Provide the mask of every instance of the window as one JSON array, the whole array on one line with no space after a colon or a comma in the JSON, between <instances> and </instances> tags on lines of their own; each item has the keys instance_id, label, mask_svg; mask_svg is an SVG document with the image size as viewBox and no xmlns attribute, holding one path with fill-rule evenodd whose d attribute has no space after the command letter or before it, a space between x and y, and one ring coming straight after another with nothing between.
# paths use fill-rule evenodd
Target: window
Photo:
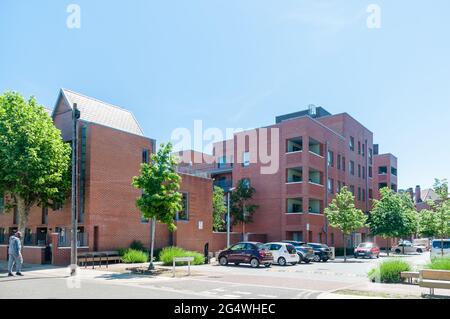
<instances>
[{"instance_id":1,"label":"window","mask_svg":"<svg viewBox=\"0 0 450 319\"><path fill-rule=\"evenodd\" d=\"M380 189L387 187L387 183L379 183L378 186L379 190Z\"/></svg>"},{"instance_id":2,"label":"window","mask_svg":"<svg viewBox=\"0 0 450 319\"><path fill-rule=\"evenodd\" d=\"M358 177L361 178L361 166L362 165L358 164Z\"/></svg>"},{"instance_id":3,"label":"window","mask_svg":"<svg viewBox=\"0 0 450 319\"><path fill-rule=\"evenodd\" d=\"M286 143L287 148L286 152L289 153L302 151L303 145L301 136L300 138L295 138L287 140L287 145Z\"/></svg>"},{"instance_id":4,"label":"window","mask_svg":"<svg viewBox=\"0 0 450 319\"><path fill-rule=\"evenodd\" d=\"M395 176L397 176L397 169L393 167L391 167L391 174Z\"/></svg>"},{"instance_id":5,"label":"window","mask_svg":"<svg viewBox=\"0 0 450 319\"><path fill-rule=\"evenodd\" d=\"M149 163L149 150L147 149L143 149L142 152L142 163Z\"/></svg>"},{"instance_id":6,"label":"window","mask_svg":"<svg viewBox=\"0 0 450 319\"><path fill-rule=\"evenodd\" d=\"M176 214L176 220L178 220L187 221L188 219L188 194L186 193L182 193L182 210Z\"/></svg>"},{"instance_id":7,"label":"window","mask_svg":"<svg viewBox=\"0 0 450 319\"><path fill-rule=\"evenodd\" d=\"M378 174L383 175L387 174L387 166L380 166L378 169Z\"/></svg>"},{"instance_id":8,"label":"window","mask_svg":"<svg viewBox=\"0 0 450 319\"><path fill-rule=\"evenodd\" d=\"M365 154L365 144L362 144L362 155L364 158Z\"/></svg>"},{"instance_id":9,"label":"window","mask_svg":"<svg viewBox=\"0 0 450 319\"><path fill-rule=\"evenodd\" d=\"M361 187L358 187L358 201L361 201Z\"/></svg>"},{"instance_id":10,"label":"window","mask_svg":"<svg viewBox=\"0 0 450 319\"><path fill-rule=\"evenodd\" d=\"M221 156L220 158L219 156L218 163L218 168L220 168L225 167L227 162L226 160L226 156Z\"/></svg>"},{"instance_id":11,"label":"window","mask_svg":"<svg viewBox=\"0 0 450 319\"><path fill-rule=\"evenodd\" d=\"M372 178L373 174L372 172L372 168L370 165L369 170L369 178Z\"/></svg>"},{"instance_id":12,"label":"window","mask_svg":"<svg viewBox=\"0 0 450 319\"><path fill-rule=\"evenodd\" d=\"M341 181L338 181L338 186L337 191L340 192L342 188L342 184Z\"/></svg>"},{"instance_id":13,"label":"window","mask_svg":"<svg viewBox=\"0 0 450 319\"><path fill-rule=\"evenodd\" d=\"M235 251L240 250L244 250L245 248L245 243L240 243L238 244L237 244L231 247L230 250Z\"/></svg>"},{"instance_id":14,"label":"window","mask_svg":"<svg viewBox=\"0 0 450 319\"><path fill-rule=\"evenodd\" d=\"M250 165L250 153L248 152L244 152L243 155L243 166L246 167Z\"/></svg>"},{"instance_id":15,"label":"window","mask_svg":"<svg viewBox=\"0 0 450 319\"><path fill-rule=\"evenodd\" d=\"M349 164L349 170L351 175L355 175L355 165L354 161L350 161Z\"/></svg>"},{"instance_id":16,"label":"window","mask_svg":"<svg viewBox=\"0 0 450 319\"><path fill-rule=\"evenodd\" d=\"M364 201L365 203L366 199L366 191L363 187L362 192L362 201Z\"/></svg>"},{"instance_id":17,"label":"window","mask_svg":"<svg viewBox=\"0 0 450 319\"><path fill-rule=\"evenodd\" d=\"M55 211L61 211L63 207L62 203L58 202L54 202L52 206L52 210Z\"/></svg>"},{"instance_id":18,"label":"window","mask_svg":"<svg viewBox=\"0 0 450 319\"><path fill-rule=\"evenodd\" d=\"M286 176L287 178L286 182L289 183L297 183L302 182L302 168L289 168L288 170L287 168L287 172Z\"/></svg>"},{"instance_id":19,"label":"window","mask_svg":"<svg viewBox=\"0 0 450 319\"><path fill-rule=\"evenodd\" d=\"M346 161L345 157L342 157L342 169L345 173L346 167Z\"/></svg>"},{"instance_id":20,"label":"window","mask_svg":"<svg viewBox=\"0 0 450 319\"><path fill-rule=\"evenodd\" d=\"M349 189L353 196L355 195L355 186L354 185L350 185L350 188Z\"/></svg>"},{"instance_id":21,"label":"window","mask_svg":"<svg viewBox=\"0 0 450 319\"><path fill-rule=\"evenodd\" d=\"M328 151L328 156L327 160L328 166L334 167L334 155L332 151Z\"/></svg>"},{"instance_id":22,"label":"window","mask_svg":"<svg viewBox=\"0 0 450 319\"><path fill-rule=\"evenodd\" d=\"M351 151L354 151L354 137L350 136L349 143L349 147Z\"/></svg>"},{"instance_id":23,"label":"window","mask_svg":"<svg viewBox=\"0 0 450 319\"><path fill-rule=\"evenodd\" d=\"M339 153L337 156L337 169L340 170L341 168L341 156Z\"/></svg>"},{"instance_id":24,"label":"window","mask_svg":"<svg viewBox=\"0 0 450 319\"><path fill-rule=\"evenodd\" d=\"M372 161L373 155L373 151L370 147L369 152L369 163L372 164L373 164Z\"/></svg>"},{"instance_id":25,"label":"window","mask_svg":"<svg viewBox=\"0 0 450 319\"><path fill-rule=\"evenodd\" d=\"M250 180L249 178L245 178L244 177L243 182L244 187L249 188L250 188L251 184Z\"/></svg>"},{"instance_id":26,"label":"window","mask_svg":"<svg viewBox=\"0 0 450 319\"><path fill-rule=\"evenodd\" d=\"M366 170L364 166L362 166L362 178L365 179L366 177Z\"/></svg>"},{"instance_id":27,"label":"window","mask_svg":"<svg viewBox=\"0 0 450 319\"><path fill-rule=\"evenodd\" d=\"M373 197L373 190L371 189L369 189L369 199L372 199Z\"/></svg>"},{"instance_id":28,"label":"window","mask_svg":"<svg viewBox=\"0 0 450 319\"><path fill-rule=\"evenodd\" d=\"M362 142L358 141L358 154L361 154L361 143Z\"/></svg>"},{"instance_id":29,"label":"window","mask_svg":"<svg viewBox=\"0 0 450 319\"><path fill-rule=\"evenodd\" d=\"M334 193L334 183L333 179L329 178L328 181L328 192L332 194Z\"/></svg>"},{"instance_id":30,"label":"window","mask_svg":"<svg viewBox=\"0 0 450 319\"><path fill-rule=\"evenodd\" d=\"M46 207L42 207L42 212L41 223L44 224L48 224L48 208Z\"/></svg>"},{"instance_id":31,"label":"window","mask_svg":"<svg viewBox=\"0 0 450 319\"><path fill-rule=\"evenodd\" d=\"M302 213L303 207L303 202L302 198L290 198L288 199L287 200L287 213Z\"/></svg>"}]
</instances>

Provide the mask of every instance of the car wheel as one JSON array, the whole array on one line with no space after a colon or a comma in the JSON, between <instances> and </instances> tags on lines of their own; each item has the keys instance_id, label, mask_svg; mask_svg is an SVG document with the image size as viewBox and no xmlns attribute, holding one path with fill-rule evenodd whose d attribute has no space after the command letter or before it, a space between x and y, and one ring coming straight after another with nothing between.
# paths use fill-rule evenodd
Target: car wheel
<instances>
[{"instance_id":1,"label":"car wheel","mask_svg":"<svg viewBox=\"0 0 450 319\"><path fill-rule=\"evenodd\" d=\"M358 259L358 256L356 255L353 256L355 257L353 258Z\"/></svg>"},{"instance_id":2,"label":"car wheel","mask_svg":"<svg viewBox=\"0 0 450 319\"><path fill-rule=\"evenodd\" d=\"M223 256L223 258L222 256L219 260L219 264L223 266L225 266L229 263L228 262L227 258Z\"/></svg>"},{"instance_id":3,"label":"car wheel","mask_svg":"<svg viewBox=\"0 0 450 319\"><path fill-rule=\"evenodd\" d=\"M251 258L250 264L252 268L258 268L260 263L259 263L258 259L254 258L252 260Z\"/></svg>"},{"instance_id":4,"label":"car wheel","mask_svg":"<svg viewBox=\"0 0 450 319\"><path fill-rule=\"evenodd\" d=\"M266 267L264 268L268 268L271 267L271 263L268 263L264 265Z\"/></svg>"},{"instance_id":5,"label":"car wheel","mask_svg":"<svg viewBox=\"0 0 450 319\"><path fill-rule=\"evenodd\" d=\"M395 252L396 254L400 254L401 252L401 250L400 249L396 249Z\"/></svg>"},{"instance_id":6,"label":"car wheel","mask_svg":"<svg viewBox=\"0 0 450 319\"><path fill-rule=\"evenodd\" d=\"M313 260L315 262L320 262L321 259L319 255L314 255Z\"/></svg>"},{"instance_id":7,"label":"car wheel","mask_svg":"<svg viewBox=\"0 0 450 319\"><path fill-rule=\"evenodd\" d=\"M278 264L281 266L286 266L287 262L286 264L286 259L284 257L280 257L278 260Z\"/></svg>"},{"instance_id":8,"label":"car wheel","mask_svg":"<svg viewBox=\"0 0 450 319\"><path fill-rule=\"evenodd\" d=\"M417 253L422 253L423 251L423 250L419 248L418 250L417 248Z\"/></svg>"},{"instance_id":9,"label":"car wheel","mask_svg":"<svg viewBox=\"0 0 450 319\"><path fill-rule=\"evenodd\" d=\"M328 260L328 258L323 258L322 260L323 262L327 262Z\"/></svg>"}]
</instances>

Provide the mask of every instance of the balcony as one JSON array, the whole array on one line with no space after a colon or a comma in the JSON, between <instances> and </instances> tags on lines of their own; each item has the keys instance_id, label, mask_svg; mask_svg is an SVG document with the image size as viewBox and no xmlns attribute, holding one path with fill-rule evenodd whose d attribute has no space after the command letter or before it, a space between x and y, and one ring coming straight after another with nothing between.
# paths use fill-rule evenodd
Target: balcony
<instances>
[{"instance_id":1,"label":"balcony","mask_svg":"<svg viewBox=\"0 0 450 319\"><path fill-rule=\"evenodd\" d=\"M302 198L289 198L291 199L287 199L287 213L290 214L299 214L303 212L303 202Z\"/></svg>"},{"instance_id":2,"label":"balcony","mask_svg":"<svg viewBox=\"0 0 450 319\"><path fill-rule=\"evenodd\" d=\"M323 186L323 176L322 172L319 171L314 169L309 169L309 183L318 185Z\"/></svg>"},{"instance_id":3,"label":"balcony","mask_svg":"<svg viewBox=\"0 0 450 319\"><path fill-rule=\"evenodd\" d=\"M287 140L286 145L286 153L293 153L302 152L303 150L303 142L301 137L297 138L292 138Z\"/></svg>"},{"instance_id":4,"label":"balcony","mask_svg":"<svg viewBox=\"0 0 450 319\"><path fill-rule=\"evenodd\" d=\"M319 142L316 140L312 138L309 138L309 152L318 156L322 157L324 156L323 151L323 145Z\"/></svg>"},{"instance_id":5,"label":"balcony","mask_svg":"<svg viewBox=\"0 0 450 319\"><path fill-rule=\"evenodd\" d=\"M316 199L311 199L310 197L308 204L308 212L311 214L321 214L322 203L321 201Z\"/></svg>"},{"instance_id":6,"label":"balcony","mask_svg":"<svg viewBox=\"0 0 450 319\"><path fill-rule=\"evenodd\" d=\"M300 167L296 167L298 168L290 168L286 170L286 183L290 184L291 183L300 183L303 181L302 168Z\"/></svg>"}]
</instances>

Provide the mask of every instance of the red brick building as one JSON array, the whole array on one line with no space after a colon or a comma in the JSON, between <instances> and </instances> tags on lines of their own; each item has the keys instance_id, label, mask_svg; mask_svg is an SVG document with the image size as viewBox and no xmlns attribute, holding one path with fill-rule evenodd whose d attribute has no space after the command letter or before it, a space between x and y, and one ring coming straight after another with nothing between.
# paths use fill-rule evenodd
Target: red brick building
<instances>
[{"instance_id":1,"label":"red brick building","mask_svg":"<svg viewBox=\"0 0 450 319\"><path fill-rule=\"evenodd\" d=\"M383 182L396 189L397 181L396 175L397 167L396 158L390 154L380 154L374 152L373 133L347 113L333 115L322 108L311 107L307 110L277 117L274 125L249 131L236 133L233 140L216 143L213 152L217 164L210 170L210 175L214 180L214 184L223 187L226 191L239 180L248 179L256 191L253 200L259 207L254 215L253 222L247 225L243 237L254 240L273 241L288 239L327 243L332 246L340 247L343 243L342 234L337 230L327 226L324 209L342 187L346 186L355 194L356 206L366 212L371 209L372 199L377 196L379 187ZM275 155L279 166L273 173L267 174L262 173L264 167L269 166L261 160L261 154L265 154L268 149ZM348 239L350 245L369 239L367 230L363 230ZM385 166L387 170L378 176L378 169ZM232 229L238 232L243 230L237 226Z\"/></svg>"},{"instance_id":2,"label":"red brick building","mask_svg":"<svg viewBox=\"0 0 450 319\"><path fill-rule=\"evenodd\" d=\"M148 160L155 147L155 140L145 137L138 123L131 112L113 105L62 88L52 115L55 124L61 131L63 141L71 141L72 106L76 103L81 115L78 128L79 152L79 164L78 243L81 251L104 251L127 247L134 240L139 240L148 247L150 240L150 224L141 218L140 212L135 205L136 198L140 196L140 192L131 185L132 177L139 174L140 164ZM182 178L181 187L184 210L177 214L177 231L171 234L165 225L157 225L155 247L159 248L174 245L202 252L205 243L209 242L211 250L223 249L225 237L212 234L212 179L180 173ZM69 198L63 207L46 208L34 207L30 214L25 237L24 256L25 262L42 263L52 261L47 246L51 241L51 234L55 234L58 248L53 255L53 264L68 264L71 226L71 202ZM0 205L0 259L6 259L6 248L9 235L17 230L17 215L13 212L6 212Z\"/></svg>"}]
</instances>

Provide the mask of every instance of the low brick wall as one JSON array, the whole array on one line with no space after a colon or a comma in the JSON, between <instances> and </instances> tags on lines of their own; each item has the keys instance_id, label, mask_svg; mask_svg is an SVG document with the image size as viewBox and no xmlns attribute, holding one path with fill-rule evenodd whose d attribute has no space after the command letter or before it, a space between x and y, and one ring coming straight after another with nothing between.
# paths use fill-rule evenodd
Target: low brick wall
<instances>
[{"instance_id":1,"label":"low brick wall","mask_svg":"<svg viewBox=\"0 0 450 319\"><path fill-rule=\"evenodd\" d=\"M43 264L45 261L45 254L44 256L45 251L45 247L37 246L24 246L22 250L22 253L23 259L25 263L38 264Z\"/></svg>"},{"instance_id":2,"label":"low brick wall","mask_svg":"<svg viewBox=\"0 0 450 319\"><path fill-rule=\"evenodd\" d=\"M8 255L8 245L0 245L0 260L5 261L7 261Z\"/></svg>"},{"instance_id":3,"label":"low brick wall","mask_svg":"<svg viewBox=\"0 0 450 319\"><path fill-rule=\"evenodd\" d=\"M53 250L52 257L52 264L56 266L66 266L70 265L70 261L71 249L70 247L57 247L57 248ZM89 252L89 248L87 247L81 247L77 249L79 255L79 253Z\"/></svg>"}]
</instances>

